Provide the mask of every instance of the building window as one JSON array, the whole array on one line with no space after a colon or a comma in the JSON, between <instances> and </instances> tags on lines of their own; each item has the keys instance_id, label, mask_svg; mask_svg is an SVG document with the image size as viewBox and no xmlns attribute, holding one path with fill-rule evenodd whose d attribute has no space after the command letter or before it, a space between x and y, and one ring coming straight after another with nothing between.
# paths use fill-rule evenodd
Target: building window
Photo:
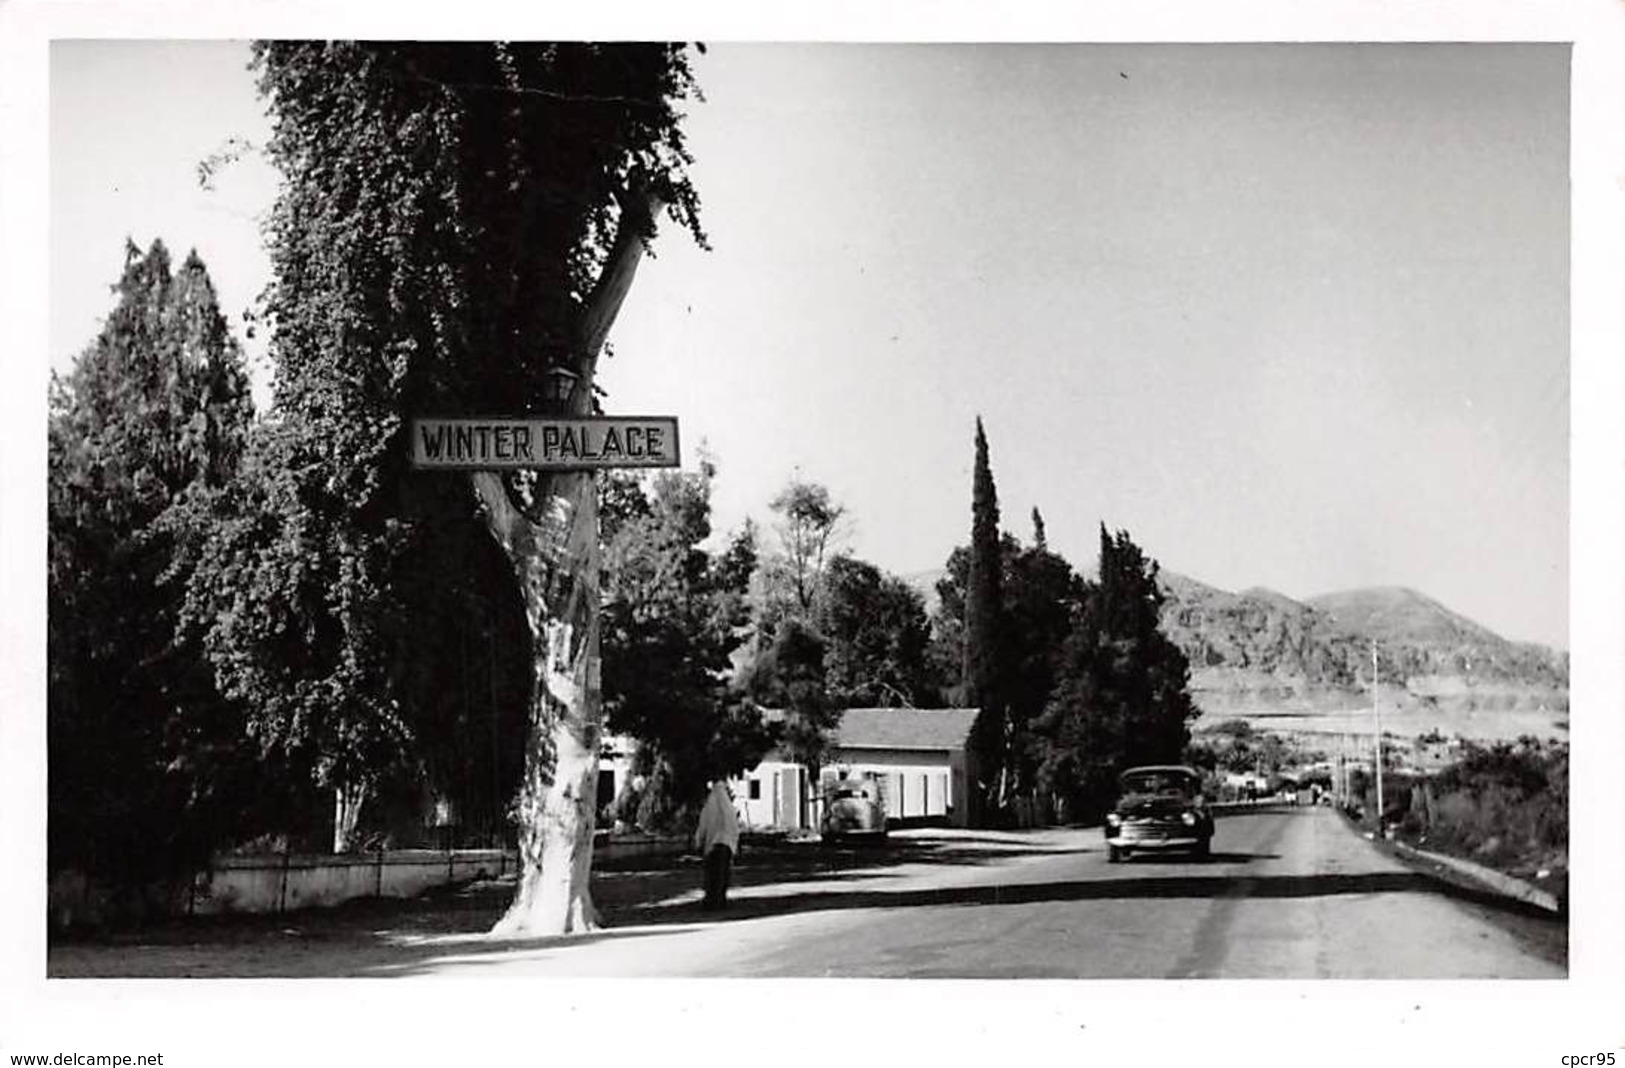
<instances>
[{"instance_id":1,"label":"building window","mask_svg":"<svg viewBox=\"0 0 1625 1068\"><path fill-rule=\"evenodd\" d=\"M761 784L759 779L755 778L751 778L748 782L748 798L751 800L759 800L761 796Z\"/></svg>"}]
</instances>

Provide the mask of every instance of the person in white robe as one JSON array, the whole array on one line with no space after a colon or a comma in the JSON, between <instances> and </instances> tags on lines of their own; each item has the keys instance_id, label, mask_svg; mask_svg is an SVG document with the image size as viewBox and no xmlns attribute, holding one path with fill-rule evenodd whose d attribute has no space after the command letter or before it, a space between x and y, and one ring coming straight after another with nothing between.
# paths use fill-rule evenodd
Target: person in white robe
<instances>
[{"instance_id":1,"label":"person in white robe","mask_svg":"<svg viewBox=\"0 0 1625 1068\"><path fill-rule=\"evenodd\" d=\"M714 781L700 816L694 839L695 846L705 862L705 893L703 907L710 912L725 907L733 857L738 851L739 825L732 797L723 781Z\"/></svg>"}]
</instances>

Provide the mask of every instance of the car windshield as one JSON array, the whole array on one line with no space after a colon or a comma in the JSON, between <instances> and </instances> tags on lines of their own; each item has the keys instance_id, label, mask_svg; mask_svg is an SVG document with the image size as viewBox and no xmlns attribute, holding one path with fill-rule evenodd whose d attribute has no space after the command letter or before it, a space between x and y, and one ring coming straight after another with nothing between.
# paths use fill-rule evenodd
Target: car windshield
<instances>
[{"instance_id":1,"label":"car windshield","mask_svg":"<svg viewBox=\"0 0 1625 1068\"><path fill-rule=\"evenodd\" d=\"M1125 794L1141 794L1187 796L1193 794L1194 784L1189 775L1175 772L1138 772L1125 774L1122 778L1122 789Z\"/></svg>"}]
</instances>

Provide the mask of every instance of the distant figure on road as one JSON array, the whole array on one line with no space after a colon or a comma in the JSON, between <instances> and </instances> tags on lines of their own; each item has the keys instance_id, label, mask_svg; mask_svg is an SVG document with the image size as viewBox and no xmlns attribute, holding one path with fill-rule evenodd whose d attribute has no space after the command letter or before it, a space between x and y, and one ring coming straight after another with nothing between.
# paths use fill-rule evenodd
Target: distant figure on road
<instances>
[{"instance_id":1,"label":"distant figure on road","mask_svg":"<svg viewBox=\"0 0 1625 1068\"><path fill-rule=\"evenodd\" d=\"M733 855L738 850L739 826L731 795L722 781L715 781L702 811L694 838L695 846L705 860L705 894L703 906L708 912L720 909L725 905Z\"/></svg>"}]
</instances>

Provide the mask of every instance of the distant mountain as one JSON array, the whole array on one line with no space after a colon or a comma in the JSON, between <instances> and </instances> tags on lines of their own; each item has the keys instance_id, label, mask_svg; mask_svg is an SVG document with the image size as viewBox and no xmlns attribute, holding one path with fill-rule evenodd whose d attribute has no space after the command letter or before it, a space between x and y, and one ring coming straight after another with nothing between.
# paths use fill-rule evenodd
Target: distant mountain
<instances>
[{"instance_id":1,"label":"distant mountain","mask_svg":"<svg viewBox=\"0 0 1625 1068\"><path fill-rule=\"evenodd\" d=\"M1417 591L1398 587L1368 588L1321 595L1300 601L1262 586L1233 593L1175 572L1161 571L1158 578L1165 595L1161 627L1190 659L1192 695L1205 714L1214 718L1260 716L1282 724L1293 718L1301 726L1324 714L1367 709L1371 704L1371 646L1376 642L1383 704L1397 717L1391 727L1402 733L1437 729L1479 737L1510 737L1526 731L1546 736L1568 716L1568 654L1537 645L1512 642ZM938 569L901 576L924 596L929 612L937 609L936 583L945 572Z\"/></svg>"},{"instance_id":2,"label":"distant mountain","mask_svg":"<svg viewBox=\"0 0 1625 1068\"><path fill-rule=\"evenodd\" d=\"M1174 573L1163 573L1163 628L1191 661L1193 694L1206 713L1306 713L1352 708L1370 700L1372 643L1378 648L1378 675L1385 699L1400 711L1473 713L1479 716L1478 731L1491 736L1517 732L1485 720L1486 715L1530 712L1538 715L1516 718L1520 725L1548 727L1567 710L1568 655L1537 645L1509 641L1416 591L1402 588L1370 588L1323 595L1301 602L1260 587L1233 594Z\"/></svg>"},{"instance_id":3,"label":"distant mountain","mask_svg":"<svg viewBox=\"0 0 1625 1068\"><path fill-rule=\"evenodd\" d=\"M1346 631L1383 642L1389 641L1444 645L1504 644L1503 640L1485 628L1451 611L1432 599L1416 591L1400 587L1380 587L1326 594L1307 599L1306 603L1330 619L1333 624Z\"/></svg>"},{"instance_id":4,"label":"distant mountain","mask_svg":"<svg viewBox=\"0 0 1625 1068\"><path fill-rule=\"evenodd\" d=\"M1159 575L1166 598L1162 614L1163 631L1185 652L1194 670L1213 668L1248 671L1280 678L1342 688L1354 686L1368 654L1367 645L1357 635L1336 630L1327 618L1313 608L1269 589L1252 588L1237 595L1169 571Z\"/></svg>"}]
</instances>

